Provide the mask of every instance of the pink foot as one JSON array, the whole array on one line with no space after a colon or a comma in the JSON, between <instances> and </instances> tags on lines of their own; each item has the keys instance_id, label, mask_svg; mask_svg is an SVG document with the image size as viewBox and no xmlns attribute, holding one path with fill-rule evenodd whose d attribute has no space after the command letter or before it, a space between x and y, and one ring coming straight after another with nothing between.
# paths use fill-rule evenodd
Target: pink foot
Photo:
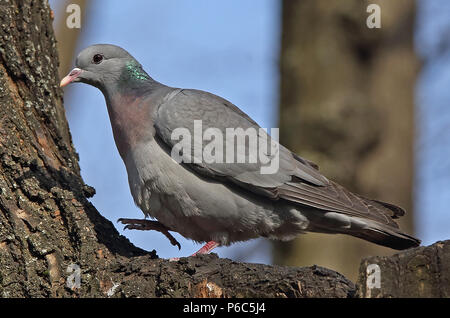
<instances>
[{"instance_id":1,"label":"pink foot","mask_svg":"<svg viewBox=\"0 0 450 318\"><path fill-rule=\"evenodd\" d=\"M198 251L191 255L192 256L194 256L200 254L207 254L213 250L215 248L219 246L219 243L218 243L214 241L209 241L201 248Z\"/></svg>"},{"instance_id":2,"label":"pink foot","mask_svg":"<svg viewBox=\"0 0 450 318\"><path fill-rule=\"evenodd\" d=\"M201 248L198 251L191 255L191 256L195 256L199 254L207 254L220 245L220 244L214 241L209 241ZM173 258L170 258L169 261L177 261L180 259L177 257Z\"/></svg>"}]
</instances>

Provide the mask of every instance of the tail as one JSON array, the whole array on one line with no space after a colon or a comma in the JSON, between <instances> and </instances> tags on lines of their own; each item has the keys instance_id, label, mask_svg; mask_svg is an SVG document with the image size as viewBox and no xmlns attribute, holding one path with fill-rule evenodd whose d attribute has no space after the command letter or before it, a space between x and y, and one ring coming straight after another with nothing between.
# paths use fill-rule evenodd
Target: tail
<instances>
[{"instance_id":1,"label":"tail","mask_svg":"<svg viewBox=\"0 0 450 318\"><path fill-rule=\"evenodd\" d=\"M352 236L380 245L398 250L402 250L419 246L421 242L419 239L404 233L399 229L397 224L393 221L387 224L370 219L345 215L340 213L330 212L325 213L321 212L313 212L308 214L309 223L309 227L307 231L334 234L344 234Z\"/></svg>"},{"instance_id":2,"label":"tail","mask_svg":"<svg viewBox=\"0 0 450 318\"><path fill-rule=\"evenodd\" d=\"M420 245L420 240L402 232L395 220L405 214L405 211L401 208L392 204L366 198L360 195L352 193L336 183L330 182L326 187L315 187L307 185L303 183L294 183L290 182L287 188L281 189L285 196L281 198L287 199L300 205L299 210L309 221L307 231L334 234L338 233L354 236L376 244L399 250L415 247Z\"/></svg>"},{"instance_id":3,"label":"tail","mask_svg":"<svg viewBox=\"0 0 450 318\"><path fill-rule=\"evenodd\" d=\"M419 246L421 242L420 240L414 237L404 233L399 230L399 229L384 225L377 222L368 222L368 226L364 228L353 231L349 231L345 233L371 242L380 245L398 250L402 250L410 248Z\"/></svg>"}]
</instances>

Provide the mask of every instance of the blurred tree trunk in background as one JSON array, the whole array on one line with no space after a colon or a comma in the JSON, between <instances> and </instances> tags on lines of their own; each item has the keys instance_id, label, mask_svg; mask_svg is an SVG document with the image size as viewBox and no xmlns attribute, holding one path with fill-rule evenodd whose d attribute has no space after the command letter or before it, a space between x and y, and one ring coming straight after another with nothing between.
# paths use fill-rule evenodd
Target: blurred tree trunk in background
<instances>
[{"instance_id":1,"label":"blurred tree trunk in background","mask_svg":"<svg viewBox=\"0 0 450 318\"><path fill-rule=\"evenodd\" d=\"M73 66L75 55L76 47L80 33L81 28L68 28L66 24L66 20L70 13L66 13L66 8L71 4L75 4L79 6L81 10L81 21L82 25L87 17L88 9L88 4L91 2L87 0L67 0L60 3L61 7L53 9L60 11L57 16L55 31L57 39L64 39L64 41L57 41L57 47L60 57L59 74L61 78L67 74Z\"/></svg>"},{"instance_id":2,"label":"blurred tree trunk in background","mask_svg":"<svg viewBox=\"0 0 450 318\"><path fill-rule=\"evenodd\" d=\"M85 24L89 11L88 7L91 3L91 1L85 0L67 0L65 1L57 2L60 7L52 8L59 13L54 15L57 18L55 22L55 35L57 39L65 39L62 41L57 41L57 49L60 59L60 63L58 69L59 76L61 78L68 74L73 67L76 54L76 48L80 37L81 29ZM72 4L76 4L80 7L81 19L81 28L68 28L66 24L67 22L67 17L71 14L65 11L67 7ZM69 117L71 108L66 105L66 113Z\"/></svg>"},{"instance_id":3,"label":"blurred tree trunk in background","mask_svg":"<svg viewBox=\"0 0 450 318\"><path fill-rule=\"evenodd\" d=\"M283 1L281 61L280 141L298 154L318 164L322 173L352 190L368 197L393 203L404 208L408 214L399 221L402 230L413 234L413 205L412 200L414 120L414 88L419 65L413 46L415 3L410 0L395 1L327 0L287 1ZM280 264L301 265L316 264L334 269L355 281L359 262L363 256L392 254L393 250L375 245L355 238L338 235L306 234L289 243L275 243L274 262ZM369 29L366 25L367 7L371 2L381 6L381 28Z\"/></svg>"}]
</instances>

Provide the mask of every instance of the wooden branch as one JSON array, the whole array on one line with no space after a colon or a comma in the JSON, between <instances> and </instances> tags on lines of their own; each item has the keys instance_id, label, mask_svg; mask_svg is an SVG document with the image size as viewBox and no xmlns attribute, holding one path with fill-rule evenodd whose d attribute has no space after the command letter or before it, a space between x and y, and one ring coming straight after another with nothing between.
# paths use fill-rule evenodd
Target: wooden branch
<instances>
[{"instance_id":1,"label":"wooden branch","mask_svg":"<svg viewBox=\"0 0 450 318\"><path fill-rule=\"evenodd\" d=\"M450 240L445 241L440 241L430 246L411 249L387 257L375 256L363 259L360 266L360 272L358 282L358 297L365 297L450 297ZM379 285L377 286L377 279L379 279Z\"/></svg>"},{"instance_id":2,"label":"wooden branch","mask_svg":"<svg viewBox=\"0 0 450 318\"><path fill-rule=\"evenodd\" d=\"M127 297L145 296L158 297L263 297L351 297L355 294L355 285L337 272L316 266L306 267L271 266L258 264L238 263L228 259L218 258L216 254L200 255L196 257L182 258L176 262L159 259L154 261L147 257L140 257L116 264L117 268L111 271L115 274L119 274L122 282L120 288L119 295Z\"/></svg>"}]
</instances>

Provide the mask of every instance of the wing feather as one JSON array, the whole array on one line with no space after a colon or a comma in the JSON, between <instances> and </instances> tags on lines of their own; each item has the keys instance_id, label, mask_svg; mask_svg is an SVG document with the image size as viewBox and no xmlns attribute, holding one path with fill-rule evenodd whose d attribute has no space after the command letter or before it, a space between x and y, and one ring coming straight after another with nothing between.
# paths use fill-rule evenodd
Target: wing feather
<instances>
[{"instance_id":1,"label":"wing feather","mask_svg":"<svg viewBox=\"0 0 450 318\"><path fill-rule=\"evenodd\" d=\"M317 165L296 155L278 143L279 168L275 174L261 174L262 161L254 163L219 163L215 162L207 163L201 158L197 158L194 149L196 145L204 149L206 144L204 140L193 140L191 144L191 154L199 162L182 163L204 177L228 182L252 192L274 200L285 200L292 203L353 216L366 218L398 228L392 219L404 214L403 209L387 203L370 200L354 194L320 174ZM174 91L158 106L155 124L157 136L171 149L178 142L172 139L172 134L176 128L185 128L194 136L194 121L201 120L203 134L208 127L216 129L226 136L226 128L242 128L244 131L249 128L259 129L258 124L236 106L222 98L207 92L192 90L179 89ZM249 142L237 148L237 153L252 153L259 150ZM230 140L226 139L222 148L215 149L216 154L225 158L226 147L230 145ZM275 142L267 133L261 132L258 136L258 141L267 142Z\"/></svg>"}]
</instances>

